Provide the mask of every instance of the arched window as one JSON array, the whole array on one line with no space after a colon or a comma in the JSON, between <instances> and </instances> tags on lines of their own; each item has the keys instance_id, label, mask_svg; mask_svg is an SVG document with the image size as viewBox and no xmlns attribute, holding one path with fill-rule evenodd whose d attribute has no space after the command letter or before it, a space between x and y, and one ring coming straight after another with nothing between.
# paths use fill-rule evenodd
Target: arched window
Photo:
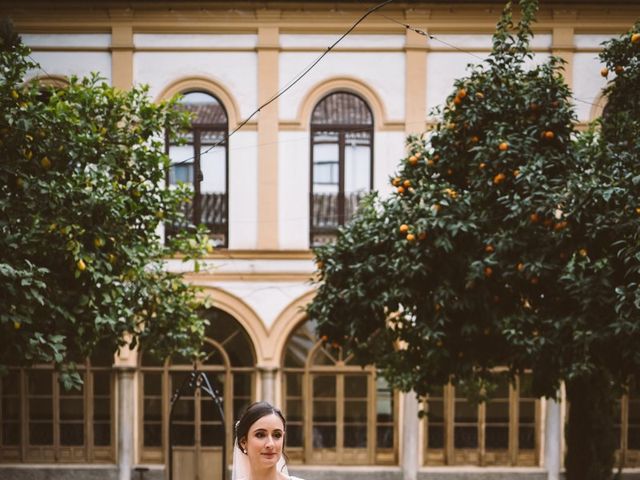
<instances>
[{"instance_id":1,"label":"arched window","mask_svg":"<svg viewBox=\"0 0 640 480\"><path fill-rule=\"evenodd\" d=\"M326 347L316 338L314 322L308 320L294 331L287 343L283 361L283 375L284 409L287 419L287 452L291 461L321 464L393 464L397 462L397 431L395 426L397 415L397 400L395 394L381 377L377 377L374 367L363 368L354 363L352 357L339 348Z\"/></svg>"},{"instance_id":2,"label":"arched window","mask_svg":"<svg viewBox=\"0 0 640 480\"><path fill-rule=\"evenodd\" d=\"M425 424L424 465L502 465L535 466L539 465L540 411L539 400L531 395L531 375L524 375L518 379L515 387L509 384L506 380L499 384L488 402L480 404L470 403L464 394L451 385L444 385L427 398L425 407L427 414Z\"/></svg>"},{"instance_id":3,"label":"arched window","mask_svg":"<svg viewBox=\"0 0 640 480\"><path fill-rule=\"evenodd\" d=\"M193 115L191 130L183 138L187 142L181 145L168 144L168 152L172 164L168 174L168 185L183 183L193 186L194 196L193 201L184 204L185 219L192 225L204 224L208 229L215 246L224 247L228 246L228 146L227 142L228 120L226 111L220 101L209 93L195 91L185 93L180 102L180 106ZM187 225L166 225L166 234L170 236Z\"/></svg>"},{"instance_id":4,"label":"arched window","mask_svg":"<svg viewBox=\"0 0 640 480\"><path fill-rule=\"evenodd\" d=\"M8 375L0 377L0 462L111 463L115 460L114 386L113 353L99 348L90 359L77 362L78 371L84 383L80 389L67 390L59 383L59 375L51 365L37 365L30 368L9 367Z\"/></svg>"},{"instance_id":5,"label":"arched window","mask_svg":"<svg viewBox=\"0 0 640 480\"><path fill-rule=\"evenodd\" d=\"M355 94L344 92L337 92L326 96L314 108L311 120L311 161L310 242L313 247L334 239L338 228L351 218L364 194L371 190L373 185L373 115L367 103Z\"/></svg>"},{"instance_id":6,"label":"arched window","mask_svg":"<svg viewBox=\"0 0 640 480\"><path fill-rule=\"evenodd\" d=\"M223 440L227 442L228 462L231 462L232 442L232 425L241 412L255 397L256 356L249 336L235 318L219 309L211 308L202 313L210 322L203 347L204 357L195 364L199 371L205 372L213 386L217 388L223 397L226 430L226 438L222 439L222 427L213 402L207 394L201 394L200 390L183 395L175 407L172 436L174 448L173 452L174 478L205 478L221 470L212 466L220 464ZM194 368L192 360L183 358L172 358L162 362L143 354L140 370L141 394L141 461L149 463L167 463L168 449L170 401L172 395Z\"/></svg>"}]
</instances>

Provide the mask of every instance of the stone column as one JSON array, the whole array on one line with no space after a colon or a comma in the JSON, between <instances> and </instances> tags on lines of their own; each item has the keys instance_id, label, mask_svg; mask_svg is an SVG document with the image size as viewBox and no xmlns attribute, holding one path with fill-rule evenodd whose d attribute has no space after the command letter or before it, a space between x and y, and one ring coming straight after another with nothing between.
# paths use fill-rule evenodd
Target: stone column
<instances>
[{"instance_id":1,"label":"stone column","mask_svg":"<svg viewBox=\"0 0 640 480\"><path fill-rule=\"evenodd\" d=\"M275 394L275 367L260 367L261 381L261 400L271 403L274 406L276 401Z\"/></svg>"},{"instance_id":2,"label":"stone column","mask_svg":"<svg viewBox=\"0 0 640 480\"><path fill-rule=\"evenodd\" d=\"M119 367L117 371L118 400L117 431L118 431L117 442L118 480L131 480L131 472L134 462L134 407L135 401L133 381L134 381L134 369L129 367Z\"/></svg>"},{"instance_id":3,"label":"stone column","mask_svg":"<svg viewBox=\"0 0 640 480\"><path fill-rule=\"evenodd\" d=\"M401 464L403 475L403 480L416 480L419 461L419 427L420 423L418 417L419 404L415 394L412 390L411 392L403 394L402 443L402 449Z\"/></svg>"},{"instance_id":4,"label":"stone column","mask_svg":"<svg viewBox=\"0 0 640 480\"><path fill-rule=\"evenodd\" d=\"M561 464L562 429L561 420L560 403L550 399L546 403L545 434L545 467L547 471L547 480L559 480L560 476Z\"/></svg>"}]
</instances>

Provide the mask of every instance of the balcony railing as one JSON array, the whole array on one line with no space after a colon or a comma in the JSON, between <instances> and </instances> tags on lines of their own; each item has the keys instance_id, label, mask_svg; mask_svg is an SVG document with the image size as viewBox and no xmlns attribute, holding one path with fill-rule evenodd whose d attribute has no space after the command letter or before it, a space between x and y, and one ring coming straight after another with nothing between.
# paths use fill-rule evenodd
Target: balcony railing
<instances>
[{"instance_id":1,"label":"balcony railing","mask_svg":"<svg viewBox=\"0 0 640 480\"><path fill-rule=\"evenodd\" d=\"M362 198L369 193L365 191L359 191L353 193L345 194L343 203L338 193L311 193L311 200L312 207L311 212L311 223L310 227L311 239L311 246L317 246L331 241L335 238L339 226L348 222L354 215Z\"/></svg>"},{"instance_id":2,"label":"balcony railing","mask_svg":"<svg viewBox=\"0 0 640 480\"><path fill-rule=\"evenodd\" d=\"M216 246L222 246L226 245L227 226L227 195L224 193L202 193L195 196L193 201L185 202L182 207L182 211L184 215L184 222L165 225L167 238L173 236L179 231L193 224L203 224L209 231L210 235Z\"/></svg>"}]
</instances>

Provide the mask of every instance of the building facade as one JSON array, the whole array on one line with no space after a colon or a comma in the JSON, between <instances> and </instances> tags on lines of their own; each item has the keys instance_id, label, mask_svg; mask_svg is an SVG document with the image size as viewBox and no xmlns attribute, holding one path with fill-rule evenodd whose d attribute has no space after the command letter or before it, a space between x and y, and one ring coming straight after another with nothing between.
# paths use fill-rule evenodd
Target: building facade
<instances>
[{"instance_id":1,"label":"building facade","mask_svg":"<svg viewBox=\"0 0 640 480\"><path fill-rule=\"evenodd\" d=\"M204 347L207 356L198 366L218 388L224 401L224 429L211 399L199 392L186 394L176 405L170 430L171 395L194 368L186 358L158 362L137 351L123 351L115 360L99 352L83 365L84 391L64 392L49 365L13 370L0 381L0 477L9 479L80 478L94 479L169 478L167 467L170 454L175 479L219 479L224 445L231 451L231 426L244 406L260 398L281 406L288 420L286 449L292 473L310 480L330 478L397 480L479 478L557 479L562 472L564 404L531 397L526 375L514 385L502 384L490 404L471 405L449 384L426 400L391 390L372 367L361 368L340 350L323 346L303 308L314 296L312 247L331 240L368 190L389 191L389 179L405 152L405 135L422 132L434 121L428 112L441 105L468 64L480 62L491 50L491 36L503 5L499 2L396 2L371 15L287 91L253 116L256 110L290 85L372 5L356 2L64 1L28 1L0 4L0 14L10 16L41 68L30 73L34 79L63 84L67 77L98 71L108 83L125 90L138 83L149 84L149 94L158 101L183 93L182 107L194 113L194 125L184 145L166 145L172 164L167 183L186 182L194 185L194 199L184 210L192 222L206 224L217 247L198 274L179 260L168 260L168 268L181 272L213 299L213 308L201 313L212 320ZM555 54L566 60L565 77L573 91L579 127L598 116L603 106L601 91L605 84L597 57L601 42L628 30L640 13L638 2L542 2L533 43L536 62ZM629 479L640 474L640 390L639 388L620 399L618 456ZM157 234L170 235L182 225L165 225ZM429 33L424 36L401 24ZM419 420L419 409L430 413Z\"/></svg>"}]
</instances>

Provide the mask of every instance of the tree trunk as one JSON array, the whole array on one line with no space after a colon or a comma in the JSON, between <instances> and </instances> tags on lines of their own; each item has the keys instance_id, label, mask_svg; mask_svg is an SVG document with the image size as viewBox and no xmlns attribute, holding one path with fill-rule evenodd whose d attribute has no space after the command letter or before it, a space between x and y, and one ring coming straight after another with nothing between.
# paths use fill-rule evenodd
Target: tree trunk
<instances>
[{"instance_id":1,"label":"tree trunk","mask_svg":"<svg viewBox=\"0 0 640 480\"><path fill-rule=\"evenodd\" d=\"M613 475L614 455L616 447L616 441L613 427L614 419L615 396L608 375L603 372L593 372L567 382L568 413L569 413L566 431L567 451L565 463L567 480L606 480L611 479Z\"/></svg>"}]
</instances>

